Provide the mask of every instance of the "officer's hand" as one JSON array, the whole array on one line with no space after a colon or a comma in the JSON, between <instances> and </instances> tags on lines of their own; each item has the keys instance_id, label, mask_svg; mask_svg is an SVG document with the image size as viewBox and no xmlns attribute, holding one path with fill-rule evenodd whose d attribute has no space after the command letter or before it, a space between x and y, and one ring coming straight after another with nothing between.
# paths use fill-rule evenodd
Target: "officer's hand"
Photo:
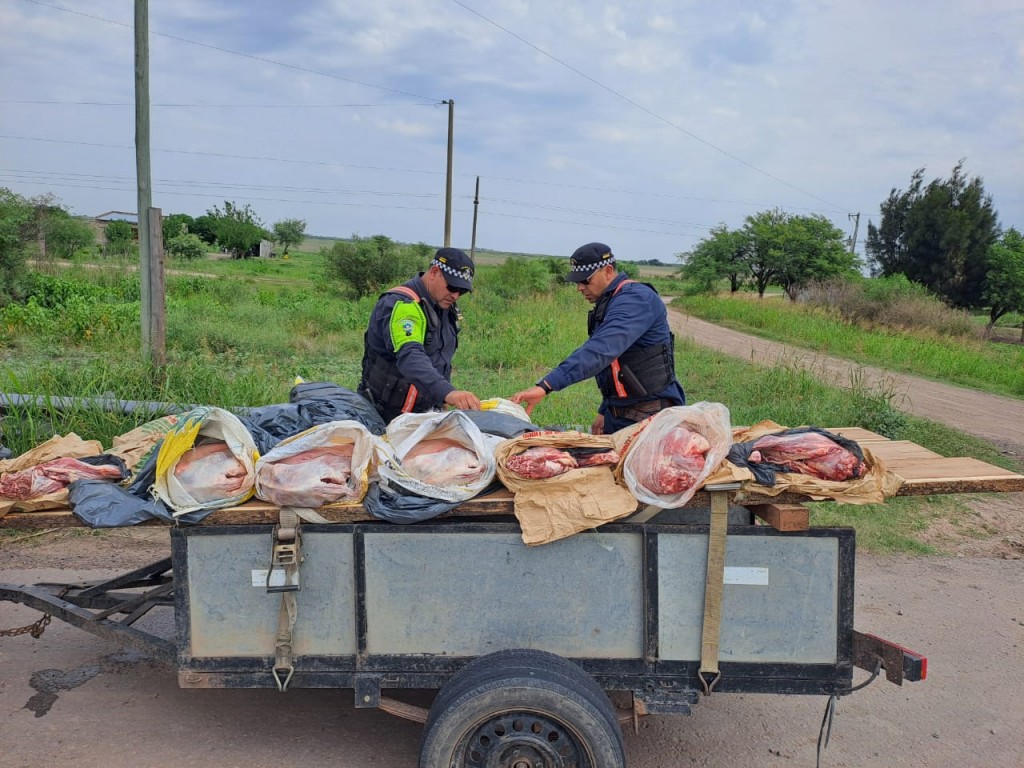
<instances>
[{"instance_id":1,"label":"officer's hand","mask_svg":"<svg viewBox=\"0 0 1024 768\"><path fill-rule=\"evenodd\" d=\"M445 397L444 402L449 405L462 410L480 410L481 406L480 400L476 395L471 392L462 390L454 390Z\"/></svg>"},{"instance_id":2,"label":"officer's hand","mask_svg":"<svg viewBox=\"0 0 1024 768\"><path fill-rule=\"evenodd\" d=\"M533 408L545 397L546 393L542 387L536 385L527 389L514 394L510 399L514 404L521 404L525 403L525 410L529 416L532 412Z\"/></svg>"},{"instance_id":3,"label":"officer's hand","mask_svg":"<svg viewBox=\"0 0 1024 768\"><path fill-rule=\"evenodd\" d=\"M604 424L605 418L603 414L598 414L595 418L592 424L591 431L592 435L600 435L604 434Z\"/></svg>"}]
</instances>

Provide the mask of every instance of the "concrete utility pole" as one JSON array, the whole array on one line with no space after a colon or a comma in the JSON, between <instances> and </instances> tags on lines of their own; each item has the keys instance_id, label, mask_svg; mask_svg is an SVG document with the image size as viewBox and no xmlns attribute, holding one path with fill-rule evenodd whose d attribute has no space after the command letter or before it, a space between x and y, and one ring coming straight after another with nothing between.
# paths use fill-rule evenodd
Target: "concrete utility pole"
<instances>
[{"instance_id":1,"label":"concrete utility pole","mask_svg":"<svg viewBox=\"0 0 1024 768\"><path fill-rule=\"evenodd\" d=\"M477 226L477 216L479 200L479 190L480 180L478 176L476 178L474 201L471 244L471 251L470 255L471 259L475 260L475 249Z\"/></svg>"},{"instance_id":2,"label":"concrete utility pole","mask_svg":"<svg viewBox=\"0 0 1024 768\"><path fill-rule=\"evenodd\" d=\"M141 304L141 333L143 358L157 365L162 365L164 360L164 305L162 265L162 220L158 210L156 218L151 215L152 201L150 151L148 12L148 0L135 0L135 127L137 183L137 218L139 234ZM157 260L153 260L153 218L158 228L160 253Z\"/></svg>"},{"instance_id":3,"label":"concrete utility pole","mask_svg":"<svg viewBox=\"0 0 1024 768\"><path fill-rule=\"evenodd\" d=\"M856 246L859 224L860 213L859 212L855 214L848 214L848 219L852 219L855 223L854 230L850 243L850 253L854 255Z\"/></svg>"},{"instance_id":4,"label":"concrete utility pole","mask_svg":"<svg viewBox=\"0 0 1024 768\"><path fill-rule=\"evenodd\" d=\"M450 247L451 243L452 185L453 153L454 100L449 99L441 102L448 105L448 133L447 156L446 193L444 233L444 247Z\"/></svg>"}]
</instances>

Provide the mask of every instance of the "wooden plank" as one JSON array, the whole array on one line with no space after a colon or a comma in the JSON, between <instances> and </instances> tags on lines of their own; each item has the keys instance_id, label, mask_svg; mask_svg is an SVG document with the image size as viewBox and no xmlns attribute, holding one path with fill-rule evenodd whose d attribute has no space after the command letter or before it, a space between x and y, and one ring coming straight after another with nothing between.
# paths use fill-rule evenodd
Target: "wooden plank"
<instances>
[{"instance_id":1,"label":"wooden plank","mask_svg":"<svg viewBox=\"0 0 1024 768\"><path fill-rule=\"evenodd\" d=\"M872 454L879 458L890 468L898 462L910 460L927 460L943 458L941 455L909 441L896 441L891 440L877 443L863 443L864 447L868 448Z\"/></svg>"},{"instance_id":2,"label":"wooden plank","mask_svg":"<svg viewBox=\"0 0 1024 768\"><path fill-rule=\"evenodd\" d=\"M923 495L976 492L1024 492L1024 476L972 458L956 457L901 462L898 468L891 468L905 481L898 495Z\"/></svg>"},{"instance_id":3,"label":"wooden plank","mask_svg":"<svg viewBox=\"0 0 1024 768\"><path fill-rule=\"evenodd\" d=\"M779 531L803 531L809 529L809 510L801 504L765 504L763 505L749 506L750 511L769 525Z\"/></svg>"},{"instance_id":4,"label":"wooden plank","mask_svg":"<svg viewBox=\"0 0 1024 768\"><path fill-rule=\"evenodd\" d=\"M889 438L883 436L866 429L857 427L842 427L840 428L824 428L828 431L855 441L859 443L871 443L888 442Z\"/></svg>"}]
</instances>

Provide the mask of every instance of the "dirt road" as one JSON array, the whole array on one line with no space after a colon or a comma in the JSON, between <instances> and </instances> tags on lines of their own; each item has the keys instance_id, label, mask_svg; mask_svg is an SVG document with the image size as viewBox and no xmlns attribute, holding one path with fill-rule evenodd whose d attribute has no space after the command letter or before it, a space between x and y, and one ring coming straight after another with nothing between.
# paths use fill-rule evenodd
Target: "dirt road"
<instances>
[{"instance_id":1,"label":"dirt road","mask_svg":"<svg viewBox=\"0 0 1024 768\"><path fill-rule=\"evenodd\" d=\"M885 370L815 353L798 347L771 341L715 325L675 310L669 309L670 325L678 337L690 339L699 344L739 358L768 366L784 363L809 369L825 380L847 388L857 378L867 385L877 386L897 394L894 404L915 415L950 426L994 443L1019 461L1024 463L1024 401L985 393ZM680 362L679 369L685 371L685 362Z\"/></svg>"}]
</instances>

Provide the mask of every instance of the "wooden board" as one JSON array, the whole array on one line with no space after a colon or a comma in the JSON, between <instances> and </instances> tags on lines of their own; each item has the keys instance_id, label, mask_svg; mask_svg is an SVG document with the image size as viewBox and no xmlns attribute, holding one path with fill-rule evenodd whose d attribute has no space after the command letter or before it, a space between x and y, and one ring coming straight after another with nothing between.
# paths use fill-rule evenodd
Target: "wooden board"
<instances>
[{"instance_id":1,"label":"wooden board","mask_svg":"<svg viewBox=\"0 0 1024 768\"><path fill-rule=\"evenodd\" d=\"M828 431L858 442L872 444L880 442L887 442L891 439L888 438L863 428L844 428L824 428Z\"/></svg>"},{"instance_id":2,"label":"wooden board","mask_svg":"<svg viewBox=\"0 0 1024 768\"><path fill-rule=\"evenodd\" d=\"M939 454L909 441L899 441L888 440L881 442L872 442L858 443L869 450L889 468L896 464L906 461L927 460L944 458Z\"/></svg>"}]
</instances>

